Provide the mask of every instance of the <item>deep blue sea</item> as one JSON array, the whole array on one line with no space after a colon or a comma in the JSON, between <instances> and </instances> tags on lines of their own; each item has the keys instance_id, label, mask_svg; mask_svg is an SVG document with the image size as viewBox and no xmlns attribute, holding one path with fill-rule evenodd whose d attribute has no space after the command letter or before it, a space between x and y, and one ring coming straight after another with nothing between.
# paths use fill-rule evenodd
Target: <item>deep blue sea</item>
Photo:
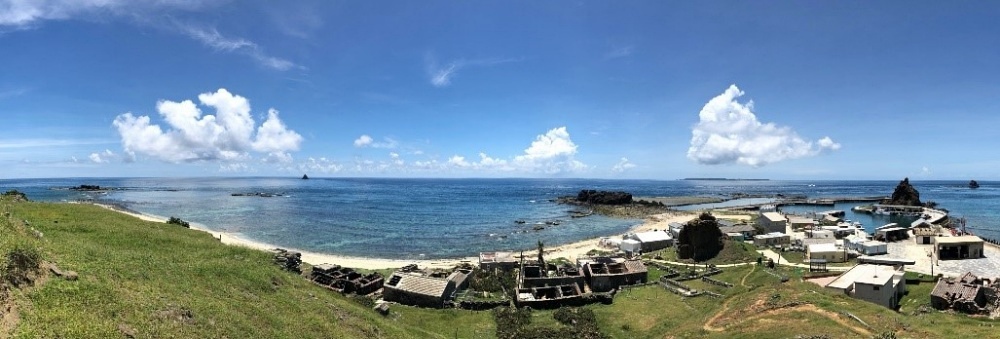
<instances>
[{"instance_id":1,"label":"deep blue sea","mask_svg":"<svg viewBox=\"0 0 1000 339\"><path fill-rule=\"evenodd\" d=\"M727 196L733 193L804 195L811 198L890 195L898 181L735 181L544 179L385 179L207 178L67 178L63 179L22 179L0 180L0 190L17 189L27 193L30 199L42 201L67 201L93 199L118 204L139 212L160 216L176 216L218 231L231 232L256 241L314 252L356 256L402 259L427 259L472 256L481 251L530 249L540 240L549 245L564 244L588 238L622 233L642 220L608 218L596 215L584 218L570 218L568 212L574 208L549 201L559 196L574 195L581 189L618 190L630 192L637 196ZM964 181L911 181L924 201L933 200L953 215L967 217L969 230L979 235L1000 239L1000 182L980 182L980 189L970 190ZM882 216L856 215L849 211L856 204L839 204L833 208L848 211L847 219L861 222L869 229L897 220ZM118 188L105 194L58 189L82 184ZM537 231L532 230L534 223L560 219L560 225ZM823 211L831 207L785 207L786 212ZM237 197L231 193L256 193L283 194L279 197ZM516 224L514 220L525 220L526 224Z\"/></svg>"}]
</instances>

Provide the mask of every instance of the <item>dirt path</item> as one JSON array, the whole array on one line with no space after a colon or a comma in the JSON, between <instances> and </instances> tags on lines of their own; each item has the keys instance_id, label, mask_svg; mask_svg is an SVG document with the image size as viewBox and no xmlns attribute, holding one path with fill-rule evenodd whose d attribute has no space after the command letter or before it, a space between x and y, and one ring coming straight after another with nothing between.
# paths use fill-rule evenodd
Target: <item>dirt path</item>
<instances>
[{"instance_id":1,"label":"dirt path","mask_svg":"<svg viewBox=\"0 0 1000 339\"><path fill-rule=\"evenodd\" d=\"M868 329L854 324L847 320L841 318L839 314L819 308L812 304L805 304L796 306L773 309L742 318L739 322L744 322L774 315L779 315L796 312L811 312L830 319L847 328L855 332L864 336L871 336L872 334ZM708 331L717 332L724 330L724 327L716 327L711 325L728 309L728 300L723 306L722 310L705 323L703 328Z\"/></svg>"},{"instance_id":2,"label":"dirt path","mask_svg":"<svg viewBox=\"0 0 1000 339\"><path fill-rule=\"evenodd\" d=\"M708 331L717 332L721 331L725 328L712 326L720 317L728 311L730 302L734 299L734 297L726 300L722 306L721 310L718 312L704 324L703 328ZM751 271L746 274L741 280L740 286L746 287L746 280L749 276L755 272L757 265L753 265Z\"/></svg>"}]
</instances>

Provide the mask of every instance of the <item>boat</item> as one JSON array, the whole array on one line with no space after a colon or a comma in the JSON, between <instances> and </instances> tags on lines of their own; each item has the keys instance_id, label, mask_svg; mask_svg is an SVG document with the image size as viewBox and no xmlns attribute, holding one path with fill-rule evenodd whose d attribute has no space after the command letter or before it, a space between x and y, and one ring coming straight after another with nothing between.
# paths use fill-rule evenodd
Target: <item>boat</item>
<instances>
[{"instance_id":1,"label":"boat","mask_svg":"<svg viewBox=\"0 0 1000 339\"><path fill-rule=\"evenodd\" d=\"M971 180L969 183L969 187L970 189L974 189L979 188L980 185L975 181L977 180Z\"/></svg>"}]
</instances>

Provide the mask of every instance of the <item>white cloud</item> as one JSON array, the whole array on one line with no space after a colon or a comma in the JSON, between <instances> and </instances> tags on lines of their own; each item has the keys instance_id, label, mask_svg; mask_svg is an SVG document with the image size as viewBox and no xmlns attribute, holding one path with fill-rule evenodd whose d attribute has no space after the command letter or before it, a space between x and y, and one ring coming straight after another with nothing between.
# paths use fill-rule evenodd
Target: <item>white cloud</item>
<instances>
[{"instance_id":1,"label":"white cloud","mask_svg":"<svg viewBox=\"0 0 1000 339\"><path fill-rule=\"evenodd\" d=\"M459 70L472 66L490 66L507 63L522 61L524 58L489 58L468 60L466 59L457 59L443 65L439 65L433 55L429 54L425 56L425 67L428 74L430 83L436 87L445 87L451 84L452 78L456 76Z\"/></svg>"},{"instance_id":2,"label":"white cloud","mask_svg":"<svg viewBox=\"0 0 1000 339\"><path fill-rule=\"evenodd\" d=\"M365 147L369 145L373 142L373 140L370 136L366 135L362 135L354 141L354 146L357 147Z\"/></svg>"},{"instance_id":3,"label":"white cloud","mask_svg":"<svg viewBox=\"0 0 1000 339\"><path fill-rule=\"evenodd\" d=\"M451 157L444 164L453 168L499 172L509 172L513 171L527 173L555 174L586 171L589 167L574 158L577 151L577 145L571 140L568 132L564 126L550 130L544 134L538 136L522 154L514 157L510 161L503 159L491 157L484 152L479 152L479 161L468 161L463 156L457 155Z\"/></svg>"},{"instance_id":4,"label":"white cloud","mask_svg":"<svg viewBox=\"0 0 1000 339\"><path fill-rule=\"evenodd\" d=\"M394 152L390 152L390 157L393 164L394 165L399 166L403 166L405 162L406 161L402 160L399 154Z\"/></svg>"},{"instance_id":5,"label":"white cloud","mask_svg":"<svg viewBox=\"0 0 1000 339\"><path fill-rule=\"evenodd\" d=\"M612 172L617 173L622 173L638 166L629 161L627 157L622 157L619 162L615 164L612 168Z\"/></svg>"},{"instance_id":6,"label":"white cloud","mask_svg":"<svg viewBox=\"0 0 1000 339\"><path fill-rule=\"evenodd\" d=\"M200 109L190 100L175 102L166 100L158 102L157 110L167 124L166 128L153 124L148 116L135 116L129 112L116 117L112 125L118 130L127 159L134 159L136 154L143 154L168 162L217 161L243 161L251 158L250 151L267 153L266 161L288 162L291 158L288 152L298 150L303 138L299 134L287 128L280 119L277 110L269 109L267 119L254 131L255 122L250 113L249 100L220 88L216 93L203 93L198 97L201 104L215 109L216 115L203 115Z\"/></svg>"},{"instance_id":7,"label":"white cloud","mask_svg":"<svg viewBox=\"0 0 1000 339\"><path fill-rule=\"evenodd\" d=\"M364 134L359 137L355 139L353 143L355 147L362 148L366 147L390 149L398 147L398 142L392 138L384 137L382 142L375 142L373 138L366 134Z\"/></svg>"},{"instance_id":8,"label":"white cloud","mask_svg":"<svg viewBox=\"0 0 1000 339\"><path fill-rule=\"evenodd\" d=\"M310 157L305 162L298 164L299 171L305 173L319 173L330 174L339 172L343 169L343 165L339 164L324 157L316 158Z\"/></svg>"},{"instance_id":9,"label":"white cloud","mask_svg":"<svg viewBox=\"0 0 1000 339\"><path fill-rule=\"evenodd\" d=\"M282 71L303 67L284 59L267 55L259 45L246 39L226 37L215 29L177 21L174 14L185 11L192 11L212 6L226 0L162 0L148 1L126 0L46 0L34 1L12 0L0 0L0 27L12 27L16 29L31 28L46 20L66 20L78 18L94 20L99 20L108 17L123 19L133 24L153 27L183 34L215 50L241 54L249 57L262 66Z\"/></svg>"},{"instance_id":10,"label":"white cloud","mask_svg":"<svg viewBox=\"0 0 1000 339\"><path fill-rule=\"evenodd\" d=\"M724 93L711 99L702 109L699 114L700 121L692 130L692 140L686 157L698 163L709 165L735 163L757 167L785 160L813 156L823 152L837 150L842 146L828 137L824 137L814 144L801 138L790 127L778 126L773 123L761 123L753 111L753 101L741 105L736 99L745 94L735 85L731 85Z\"/></svg>"},{"instance_id":11,"label":"white cloud","mask_svg":"<svg viewBox=\"0 0 1000 339\"><path fill-rule=\"evenodd\" d=\"M90 161L97 164L109 163L112 159L117 158L117 155L113 152L107 149L103 152L97 152L91 153L88 157ZM77 162L79 160L75 157L73 157L73 162Z\"/></svg>"},{"instance_id":12,"label":"white cloud","mask_svg":"<svg viewBox=\"0 0 1000 339\"><path fill-rule=\"evenodd\" d=\"M222 35L214 28L207 28L199 27L189 24L174 23L180 31L191 38L213 49L221 51L237 53L248 56L263 66L281 71L302 67L290 61L265 54L260 46L253 42L242 38L229 38Z\"/></svg>"},{"instance_id":13,"label":"white cloud","mask_svg":"<svg viewBox=\"0 0 1000 339\"><path fill-rule=\"evenodd\" d=\"M630 46L624 46L615 48L604 55L605 59L613 59L625 57L630 56L634 53L634 46L628 45Z\"/></svg>"},{"instance_id":14,"label":"white cloud","mask_svg":"<svg viewBox=\"0 0 1000 339\"><path fill-rule=\"evenodd\" d=\"M226 173L239 173L256 172L256 170L248 164L244 163L236 162L238 163L223 163L219 164L219 171Z\"/></svg>"}]
</instances>

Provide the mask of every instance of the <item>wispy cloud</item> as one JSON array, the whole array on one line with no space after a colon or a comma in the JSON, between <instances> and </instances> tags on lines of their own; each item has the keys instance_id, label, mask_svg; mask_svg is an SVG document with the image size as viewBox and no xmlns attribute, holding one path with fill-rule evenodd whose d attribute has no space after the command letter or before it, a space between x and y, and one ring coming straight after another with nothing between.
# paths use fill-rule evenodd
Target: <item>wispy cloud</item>
<instances>
[{"instance_id":1,"label":"wispy cloud","mask_svg":"<svg viewBox=\"0 0 1000 339\"><path fill-rule=\"evenodd\" d=\"M632 55L635 50L634 46L628 45L630 46L625 46L617 47L606 53L605 52L604 59L613 59L627 57Z\"/></svg>"},{"instance_id":2,"label":"wispy cloud","mask_svg":"<svg viewBox=\"0 0 1000 339\"><path fill-rule=\"evenodd\" d=\"M113 144L115 141L96 139L9 139L5 140L0 140L0 149L11 149L34 148L65 147L69 147L85 145L98 145Z\"/></svg>"},{"instance_id":3,"label":"wispy cloud","mask_svg":"<svg viewBox=\"0 0 1000 339\"><path fill-rule=\"evenodd\" d=\"M0 89L0 100L8 98L17 97L28 93L31 90L27 88L12 88L8 89Z\"/></svg>"},{"instance_id":4,"label":"wispy cloud","mask_svg":"<svg viewBox=\"0 0 1000 339\"><path fill-rule=\"evenodd\" d=\"M379 142L375 141L372 137L366 134L364 134L359 137L355 139L353 143L355 147L362 148L369 147L374 148L378 148L391 149L395 148L399 145L398 141L388 137L384 137L383 141Z\"/></svg>"},{"instance_id":5,"label":"wispy cloud","mask_svg":"<svg viewBox=\"0 0 1000 339\"><path fill-rule=\"evenodd\" d=\"M432 54L425 55L425 65L429 78L430 83L436 87L445 87L451 84L453 78L457 75L460 70L470 67L485 67L508 63L519 62L524 60L524 58L495 58L469 59L457 59L440 65Z\"/></svg>"},{"instance_id":6,"label":"wispy cloud","mask_svg":"<svg viewBox=\"0 0 1000 339\"><path fill-rule=\"evenodd\" d=\"M82 19L87 20L112 18L125 21L135 25L153 27L183 34L215 50L247 56L262 66L281 71L305 68L291 61L265 53L262 47L248 39L228 37L220 33L217 29L177 20L176 15L186 11L191 12L211 7L226 0L166 0L144 1L122 0L57 0L35 1L0 0L0 33L5 29L28 29L33 28L48 20L59 20Z\"/></svg>"},{"instance_id":7,"label":"wispy cloud","mask_svg":"<svg viewBox=\"0 0 1000 339\"><path fill-rule=\"evenodd\" d=\"M630 162L628 158L622 157L619 162L615 164L612 168L612 172L617 173L622 173L634 168L638 165Z\"/></svg>"},{"instance_id":8,"label":"wispy cloud","mask_svg":"<svg viewBox=\"0 0 1000 339\"><path fill-rule=\"evenodd\" d=\"M180 32L214 50L242 54L248 56L261 65L276 70L283 71L295 68L304 68L288 60L267 55L259 45L251 41L241 38L235 38L225 37L214 28L201 27L191 24L186 24L175 21L175 25Z\"/></svg>"}]
</instances>

